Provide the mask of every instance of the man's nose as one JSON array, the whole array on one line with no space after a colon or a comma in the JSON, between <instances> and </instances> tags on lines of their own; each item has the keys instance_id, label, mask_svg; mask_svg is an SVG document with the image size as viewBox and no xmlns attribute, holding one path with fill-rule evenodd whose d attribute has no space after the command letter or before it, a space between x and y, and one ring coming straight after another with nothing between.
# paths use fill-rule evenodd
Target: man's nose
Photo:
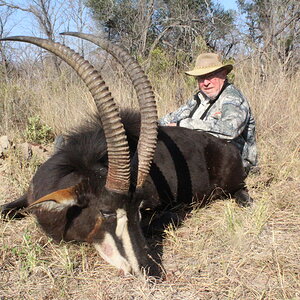
<instances>
[{"instance_id":1,"label":"man's nose","mask_svg":"<svg viewBox=\"0 0 300 300\"><path fill-rule=\"evenodd\" d=\"M204 84L206 86L210 84L210 81L208 79L204 79L203 85Z\"/></svg>"}]
</instances>

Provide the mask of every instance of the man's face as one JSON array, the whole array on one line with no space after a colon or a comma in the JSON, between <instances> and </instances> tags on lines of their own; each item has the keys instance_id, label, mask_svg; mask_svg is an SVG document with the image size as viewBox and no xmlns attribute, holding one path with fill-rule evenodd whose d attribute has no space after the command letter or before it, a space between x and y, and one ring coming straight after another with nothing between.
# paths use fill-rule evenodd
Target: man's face
<instances>
[{"instance_id":1,"label":"man's face","mask_svg":"<svg viewBox=\"0 0 300 300\"><path fill-rule=\"evenodd\" d=\"M219 94L223 86L226 79L227 73L227 71L223 69L224 70L220 70L201 76L197 77L199 89L212 100L214 100Z\"/></svg>"}]
</instances>

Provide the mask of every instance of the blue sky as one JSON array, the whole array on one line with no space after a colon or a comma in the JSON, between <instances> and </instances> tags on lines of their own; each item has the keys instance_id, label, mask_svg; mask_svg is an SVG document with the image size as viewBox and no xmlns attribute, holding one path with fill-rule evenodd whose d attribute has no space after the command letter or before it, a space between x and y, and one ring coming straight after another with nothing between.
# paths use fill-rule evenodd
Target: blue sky
<instances>
[{"instance_id":1,"label":"blue sky","mask_svg":"<svg viewBox=\"0 0 300 300\"><path fill-rule=\"evenodd\" d=\"M237 5L235 0L219 0L218 2L226 9L237 9Z\"/></svg>"}]
</instances>

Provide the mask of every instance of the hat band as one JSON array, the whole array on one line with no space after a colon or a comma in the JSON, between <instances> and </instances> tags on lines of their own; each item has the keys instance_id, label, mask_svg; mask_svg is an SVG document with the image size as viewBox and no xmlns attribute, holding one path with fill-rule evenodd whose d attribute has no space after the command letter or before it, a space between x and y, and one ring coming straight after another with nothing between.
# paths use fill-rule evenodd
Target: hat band
<instances>
[{"instance_id":1,"label":"hat band","mask_svg":"<svg viewBox=\"0 0 300 300\"><path fill-rule=\"evenodd\" d=\"M200 66L196 69L196 67L194 70L206 69L211 68L219 68L227 66L225 65L212 65L208 66L202 66L204 67Z\"/></svg>"}]
</instances>

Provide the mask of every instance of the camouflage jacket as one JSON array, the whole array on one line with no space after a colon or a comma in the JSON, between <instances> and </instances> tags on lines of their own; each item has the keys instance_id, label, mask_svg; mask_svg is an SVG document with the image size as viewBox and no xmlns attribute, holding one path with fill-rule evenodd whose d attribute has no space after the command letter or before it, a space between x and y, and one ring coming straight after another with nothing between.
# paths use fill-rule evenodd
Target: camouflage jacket
<instances>
[{"instance_id":1,"label":"camouflage jacket","mask_svg":"<svg viewBox=\"0 0 300 300\"><path fill-rule=\"evenodd\" d=\"M257 154L255 132L255 122L248 102L239 90L233 85L226 82L222 90L217 99L211 101L203 94L199 92L184 105L183 105L176 111L168 114L158 121L160 125L167 125L170 123L177 123L178 126L193 129L205 131L219 138L231 141L239 148L242 156L244 167L249 170L253 166L257 166Z\"/></svg>"}]
</instances>

